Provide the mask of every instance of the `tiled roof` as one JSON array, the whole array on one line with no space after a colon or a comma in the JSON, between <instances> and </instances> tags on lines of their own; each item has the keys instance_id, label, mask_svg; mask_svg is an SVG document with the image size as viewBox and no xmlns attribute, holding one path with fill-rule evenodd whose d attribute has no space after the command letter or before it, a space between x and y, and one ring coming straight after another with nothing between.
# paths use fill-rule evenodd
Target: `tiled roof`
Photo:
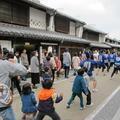
<instances>
[{"instance_id":1,"label":"tiled roof","mask_svg":"<svg viewBox=\"0 0 120 120\"><path fill-rule=\"evenodd\" d=\"M45 41L45 40L49 41L64 42L64 41L67 42L80 43L89 44L89 41L87 40L82 39L78 37L73 36L66 34L54 32L47 31L33 28L25 27L21 26L17 26L10 24L0 24L0 36L10 37L19 38L31 39L36 40Z\"/></svg>"},{"instance_id":2,"label":"tiled roof","mask_svg":"<svg viewBox=\"0 0 120 120\"><path fill-rule=\"evenodd\" d=\"M120 40L114 38L108 37L106 37L106 39L111 40L116 42L120 42Z\"/></svg>"},{"instance_id":3,"label":"tiled roof","mask_svg":"<svg viewBox=\"0 0 120 120\"><path fill-rule=\"evenodd\" d=\"M79 22L84 25L86 24L86 23L71 16L61 12L60 11L53 8L47 6L43 4L38 0L21 0L33 6L44 9L44 10L48 10L47 9L56 11L56 13L62 16L66 17L71 20L78 22Z\"/></svg>"},{"instance_id":4,"label":"tiled roof","mask_svg":"<svg viewBox=\"0 0 120 120\"><path fill-rule=\"evenodd\" d=\"M96 42L92 42L91 41L90 46L94 47L105 48L112 48L110 46L103 43Z\"/></svg>"},{"instance_id":5,"label":"tiled roof","mask_svg":"<svg viewBox=\"0 0 120 120\"><path fill-rule=\"evenodd\" d=\"M39 0L21 0L27 3L32 6L39 8L41 8L45 10L48 9L53 9L45 5L41 4Z\"/></svg>"},{"instance_id":6,"label":"tiled roof","mask_svg":"<svg viewBox=\"0 0 120 120\"><path fill-rule=\"evenodd\" d=\"M99 33L107 35L108 34L95 28L89 25L84 25L84 29L86 29Z\"/></svg>"},{"instance_id":7,"label":"tiled roof","mask_svg":"<svg viewBox=\"0 0 120 120\"><path fill-rule=\"evenodd\" d=\"M62 16L67 17L67 18L76 22L80 22L81 24L85 25L86 23L82 21L71 16L62 12L59 12L57 9L56 13Z\"/></svg>"},{"instance_id":8,"label":"tiled roof","mask_svg":"<svg viewBox=\"0 0 120 120\"><path fill-rule=\"evenodd\" d=\"M106 42L104 43L112 47L116 48L120 48L120 45L116 44L113 44L111 43Z\"/></svg>"}]
</instances>

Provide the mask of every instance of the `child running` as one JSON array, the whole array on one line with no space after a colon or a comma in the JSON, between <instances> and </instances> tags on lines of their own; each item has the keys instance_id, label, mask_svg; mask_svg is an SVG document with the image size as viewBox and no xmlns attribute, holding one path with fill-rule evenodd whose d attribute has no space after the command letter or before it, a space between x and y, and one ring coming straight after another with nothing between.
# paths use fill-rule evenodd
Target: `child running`
<instances>
[{"instance_id":1,"label":"child running","mask_svg":"<svg viewBox=\"0 0 120 120\"><path fill-rule=\"evenodd\" d=\"M42 81L42 87L43 87L38 93L38 101L39 99L38 110L39 112L37 116L36 120L43 120L43 118L47 115L53 119L51 120L61 120L59 116L56 112L55 110L54 103L59 103L61 100L62 102L63 96L62 94L58 95L55 91L56 90L52 88L53 81L51 79L47 80L49 79Z\"/></svg>"},{"instance_id":2,"label":"child running","mask_svg":"<svg viewBox=\"0 0 120 120\"><path fill-rule=\"evenodd\" d=\"M83 77L84 71L84 69L79 69L78 72L78 74L75 79L73 84L72 91L72 95L67 104L67 108L70 108L71 103L72 103L76 96L78 96L80 100L80 110L83 110L84 109L83 98L82 94L83 92L86 96L90 96L91 97L90 93L89 95L88 87L87 89L85 81ZM86 103L87 106L91 105L91 98L90 99L87 99L87 105Z\"/></svg>"},{"instance_id":3,"label":"child running","mask_svg":"<svg viewBox=\"0 0 120 120\"><path fill-rule=\"evenodd\" d=\"M30 83L25 83L27 84L23 85L22 92L21 101L22 99L22 109L23 115L22 120L34 120L35 118L36 113L37 111L37 107L36 106L37 102L35 98L34 92L32 92L31 85Z\"/></svg>"}]
</instances>

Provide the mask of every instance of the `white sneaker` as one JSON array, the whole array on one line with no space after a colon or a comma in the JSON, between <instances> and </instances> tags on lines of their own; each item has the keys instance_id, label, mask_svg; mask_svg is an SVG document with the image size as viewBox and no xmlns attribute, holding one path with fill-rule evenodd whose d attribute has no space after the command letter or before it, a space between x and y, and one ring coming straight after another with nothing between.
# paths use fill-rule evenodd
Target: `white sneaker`
<instances>
[{"instance_id":1,"label":"white sneaker","mask_svg":"<svg viewBox=\"0 0 120 120\"><path fill-rule=\"evenodd\" d=\"M95 89L92 89L92 92L95 92Z\"/></svg>"},{"instance_id":2,"label":"white sneaker","mask_svg":"<svg viewBox=\"0 0 120 120\"><path fill-rule=\"evenodd\" d=\"M98 92L98 89L93 89L92 92Z\"/></svg>"},{"instance_id":3,"label":"white sneaker","mask_svg":"<svg viewBox=\"0 0 120 120\"><path fill-rule=\"evenodd\" d=\"M90 107L91 107L95 104L92 103L88 105L85 106Z\"/></svg>"},{"instance_id":4,"label":"white sneaker","mask_svg":"<svg viewBox=\"0 0 120 120\"><path fill-rule=\"evenodd\" d=\"M83 110L85 108L80 107L80 110Z\"/></svg>"},{"instance_id":5,"label":"white sneaker","mask_svg":"<svg viewBox=\"0 0 120 120\"><path fill-rule=\"evenodd\" d=\"M81 110L85 109L85 105L84 107L80 107L80 111Z\"/></svg>"}]
</instances>

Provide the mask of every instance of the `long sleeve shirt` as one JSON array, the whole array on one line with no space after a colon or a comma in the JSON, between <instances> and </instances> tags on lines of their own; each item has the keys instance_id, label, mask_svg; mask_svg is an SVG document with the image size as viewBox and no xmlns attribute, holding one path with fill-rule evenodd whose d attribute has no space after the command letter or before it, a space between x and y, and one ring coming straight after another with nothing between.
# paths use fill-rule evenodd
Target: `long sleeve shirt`
<instances>
[{"instance_id":1,"label":"long sleeve shirt","mask_svg":"<svg viewBox=\"0 0 120 120\"><path fill-rule=\"evenodd\" d=\"M63 62L64 66L71 66L71 56L69 52L64 52L63 55Z\"/></svg>"},{"instance_id":2,"label":"long sleeve shirt","mask_svg":"<svg viewBox=\"0 0 120 120\"><path fill-rule=\"evenodd\" d=\"M11 78L15 76L23 75L27 74L27 70L23 65L19 64L12 63L6 60L0 60L0 83L7 85L9 88L11 85ZM0 107L4 107L5 106L0 103Z\"/></svg>"},{"instance_id":3,"label":"long sleeve shirt","mask_svg":"<svg viewBox=\"0 0 120 120\"><path fill-rule=\"evenodd\" d=\"M35 56L34 55L31 59L31 63L30 67L31 69L31 73L39 73L39 61L37 57Z\"/></svg>"},{"instance_id":4,"label":"long sleeve shirt","mask_svg":"<svg viewBox=\"0 0 120 120\"><path fill-rule=\"evenodd\" d=\"M88 94L88 92L85 81L83 77L84 76L81 76L77 75L75 79L73 84L72 91L75 93L79 93L86 92L84 93Z\"/></svg>"}]
</instances>

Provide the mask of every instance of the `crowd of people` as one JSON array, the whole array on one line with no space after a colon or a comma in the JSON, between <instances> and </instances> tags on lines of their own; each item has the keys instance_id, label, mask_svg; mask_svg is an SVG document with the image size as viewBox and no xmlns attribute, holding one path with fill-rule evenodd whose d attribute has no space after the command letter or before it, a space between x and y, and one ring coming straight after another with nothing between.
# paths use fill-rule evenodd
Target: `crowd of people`
<instances>
[{"instance_id":1,"label":"crowd of people","mask_svg":"<svg viewBox=\"0 0 120 120\"><path fill-rule=\"evenodd\" d=\"M85 106L83 102L83 97L82 92L86 97L86 106L92 106L93 104L91 98L91 92L94 92L93 93L98 91L97 86L96 74L97 75L98 75L100 70L102 71L104 76L108 73L112 67L113 71L111 75L111 79L113 77L115 73L117 74L119 72L120 68L120 54L118 51L114 50L103 50L105 49L97 50L83 50L78 53L75 53L72 57L68 49L65 49L65 50L62 56L62 62L59 57L54 55L52 52L46 53L45 51L42 64L40 64L38 55L39 56L37 51L33 51L31 54L31 58L29 62L27 52L25 48L21 54L18 51L14 53L0 48L0 115L3 119L4 120L15 120L14 112L13 111L11 105L13 100L14 88L15 85L21 97L22 105L22 109L23 115L22 120L43 120L43 119L46 115L50 116L53 120L60 120L60 117L55 110L54 103L58 103L62 101L63 97L63 93L57 94L57 93L53 86L55 79L60 77L61 72L64 68L64 76L66 80L70 77L69 72L70 74L70 69L73 69L73 75L75 76L72 89L72 94L68 102L66 107L69 109L76 96L78 96L80 100L80 110L83 110ZM35 95L32 89L36 89L38 87L35 85L41 83L42 87L39 91L37 97L37 101ZM31 78L31 84L27 82L27 74L30 74ZM26 82L21 88L20 82L22 80L26 81ZM92 82L92 91L89 85L90 81ZM95 70L97 71L95 76Z\"/></svg>"}]
</instances>

